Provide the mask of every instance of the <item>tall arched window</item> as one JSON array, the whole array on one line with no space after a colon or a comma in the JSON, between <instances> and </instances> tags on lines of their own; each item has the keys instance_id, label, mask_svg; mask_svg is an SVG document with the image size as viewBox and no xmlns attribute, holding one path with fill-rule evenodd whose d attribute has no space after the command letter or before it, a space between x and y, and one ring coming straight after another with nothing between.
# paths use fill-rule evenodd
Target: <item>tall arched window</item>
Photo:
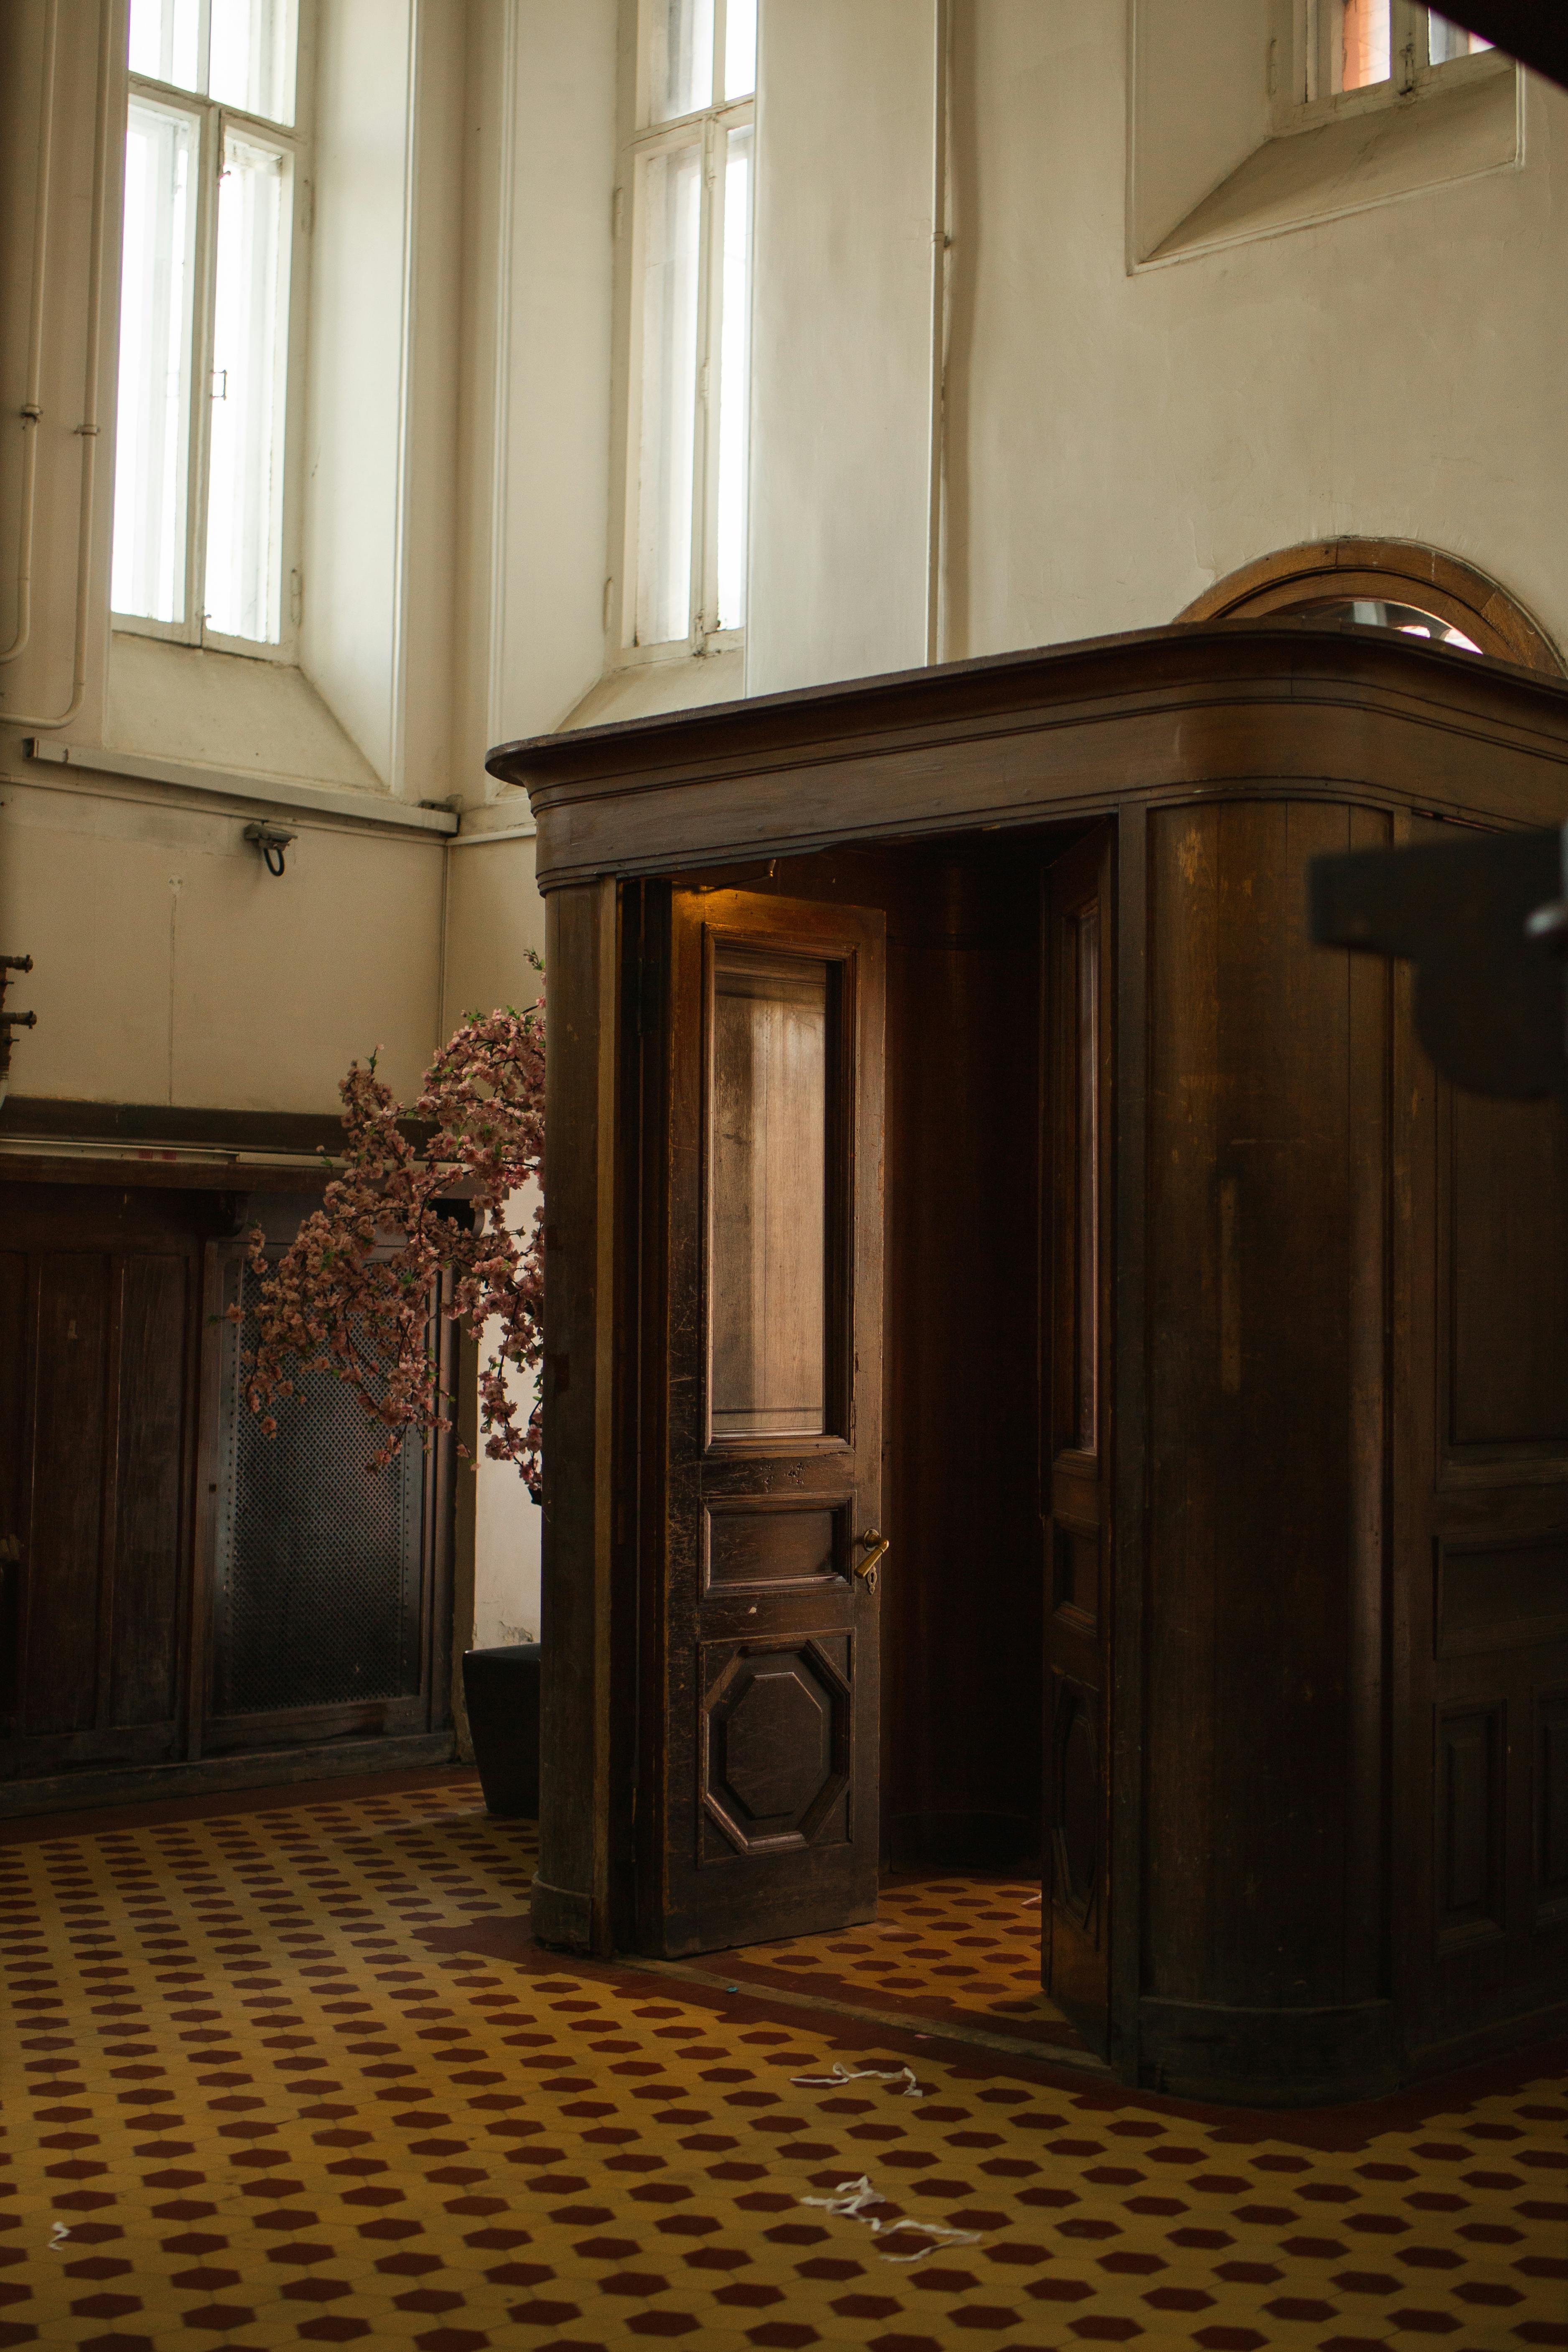
<instances>
[{"instance_id":1,"label":"tall arched window","mask_svg":"<svg viewBox=\"0 0 1568 2352\"><path fill-rule=\"evenodd\" d=\"M1184 624L1226 618L1297 617L1318 620L1324 625L1357 625L1384 627L1467 652L1511 662L1560 678L1568 673L1553 643L1521 604L1489 577L1458 559L1418 543L1349 538L1300 545L1258 559L1217 583L1176 616Z\"/></svg>"}]
</instances>

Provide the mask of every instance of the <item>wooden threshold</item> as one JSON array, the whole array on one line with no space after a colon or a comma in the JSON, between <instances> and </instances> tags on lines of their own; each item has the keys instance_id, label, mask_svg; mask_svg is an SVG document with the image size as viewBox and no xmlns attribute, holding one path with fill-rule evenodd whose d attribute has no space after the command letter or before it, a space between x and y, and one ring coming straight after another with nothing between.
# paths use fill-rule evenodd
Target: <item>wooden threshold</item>
<instances>
[{"instance_id":1,"label":"wooden threshold","mask_svg":"<svg viewBox=\"0 0 1568 2352\"><path fill-rule=\"evenodd\" d=\"M755 1983L739 1977L732 1983L712 1970L687 1963L617 1952L611 1965L626 1973L652 1973L700 1987L710 1993L731 1992L811 2013L826 2013L931 2041L950 2041L1053 2067L1059 2065L1114 2081L1111 2068L1089 2051L1053 2042L1045 2042L905 2011L894 2012L844 2002L812 1992Z\"/></svg>"}]
</instances>

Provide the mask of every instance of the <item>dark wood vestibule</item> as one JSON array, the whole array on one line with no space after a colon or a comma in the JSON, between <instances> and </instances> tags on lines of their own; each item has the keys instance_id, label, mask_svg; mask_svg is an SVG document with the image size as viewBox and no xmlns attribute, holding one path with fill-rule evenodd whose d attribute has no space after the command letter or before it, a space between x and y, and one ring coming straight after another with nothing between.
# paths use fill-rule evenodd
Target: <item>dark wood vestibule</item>
<instances>
[{"instance_id":1,"label":"dark wood vestibule","mask_svg":"<svg viewBox=\"0 0 1568 2352\"><path fill-rule=\"evenodd\" d=\"M1373 632L1268 621L1177 628L503 747L491 766L531 789L550 916L543 1767L536 1932L569 1948L680 1953L865 1918L883 1861L1007 1865L1043 1857L1043 1981L1125 2078L1190 2095L1302 2103L1361 2095L1568 2023L1568 1134L1561 1108L1455 1095L1415 1045L1406 972L1308 943L1305 877L1314 855L1494 825L1556 824L1568 809L1568 690L1541 676ZM784 1410L732 1370L816 1328L820 1370Z\"/></svg>"}]
</instances>

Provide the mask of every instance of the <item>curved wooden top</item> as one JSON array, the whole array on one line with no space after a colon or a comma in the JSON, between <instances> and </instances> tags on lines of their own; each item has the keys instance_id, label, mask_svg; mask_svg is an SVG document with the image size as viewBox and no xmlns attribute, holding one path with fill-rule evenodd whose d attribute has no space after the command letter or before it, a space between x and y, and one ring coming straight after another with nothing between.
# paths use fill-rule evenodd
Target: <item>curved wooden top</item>
<instances>
[{"instance_id":1,"label":"curved wooden top","mask_svg":"<svg viewBox=\"0 0 1568 2352\"><path fill-rule=\"evenodd\" d=\"M902 673L505 744L489 754L489 772L528 789L538 824L538 883L545 890L599 877L645 875L865 841L1084 816L1140 802L1219 796L1309 797L1422 810L1498 824L1553 824L1568 819L1568 686L1531 671L1374 629L1268 620L1183 625Z\"/></svg>"},{"instance_id":2,"label":"curved wooden top","mask_svg":"<svg viewBox=\"0 0 1568 2352\"><path fill-rule=\"evenodd\" d=\"M1178 623L1279 615L1307 595L1405 601L1433 614L1471 637L1483 654L1560 678L1565 674L1558 650L1532 616L1505 587L1464 560L1422 543L1342 536L1337 540L1302 543L1257 559L1216 583L1177 614Z\"/></svg>"}]
</instances>

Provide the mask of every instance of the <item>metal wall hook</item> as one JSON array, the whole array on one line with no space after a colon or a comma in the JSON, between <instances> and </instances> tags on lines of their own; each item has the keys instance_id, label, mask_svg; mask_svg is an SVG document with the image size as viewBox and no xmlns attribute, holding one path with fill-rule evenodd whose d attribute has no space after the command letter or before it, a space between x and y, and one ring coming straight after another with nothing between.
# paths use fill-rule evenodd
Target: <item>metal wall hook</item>
<instances>
[{"instance_id":1,"label":"metal wall hook","mask_svg":"<svg viewBox=\"0 0 1568 2352\"><path fill-rule=\"evenodd\" d=\"M35 1012L14 1013L4 1012L4 999L13 973L28 973L34 969L31 955L18 956L0 953L0 1102L4 1101L7 1089L15 1031L19 1028L31 1029L37 1024Z\"/></svg>"},{"instance_id":2,"label":"metal wall hook","mask_svg":"<svg viewBox=\"0 0 1568 2352\"><path fill-rule=\"evenodd\" d=\"M294 832L267 823L256 823L245 827L244 839L258 848L268 873L280 877L285 870L285 854L288 846L297 836Z\"/></svg>"}]
</instances>

